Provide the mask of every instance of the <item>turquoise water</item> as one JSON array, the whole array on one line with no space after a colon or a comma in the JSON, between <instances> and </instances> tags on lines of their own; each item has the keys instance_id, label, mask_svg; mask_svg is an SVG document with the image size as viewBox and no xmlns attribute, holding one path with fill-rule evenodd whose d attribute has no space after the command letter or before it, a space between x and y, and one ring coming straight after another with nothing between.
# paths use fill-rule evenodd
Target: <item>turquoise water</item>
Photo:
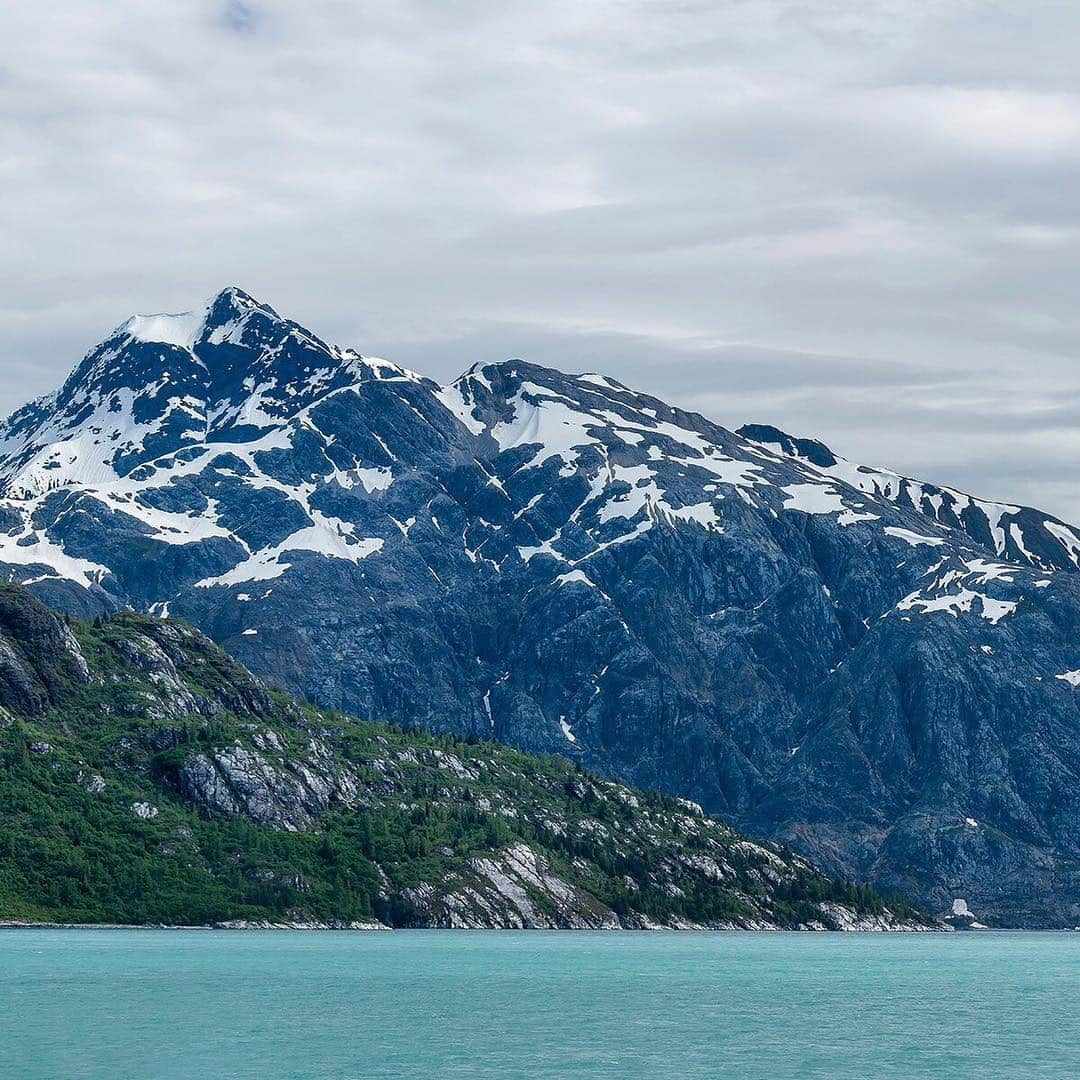
<instances>
[{"instance_id":1,"label":"turquoise water","mask_svg":"<svg viewBox=\"0 0 1080 1080\"><path fill-rule=\"evenodd\" d=\"M22 1079L146 1080L413 1077L599 1078L622 1077L1020 1078L1080 1076L1080 934L997 933L925 935L434 932L363 933L93 930L0 930L0 1076Z\"/></svg>"}]
</instances>

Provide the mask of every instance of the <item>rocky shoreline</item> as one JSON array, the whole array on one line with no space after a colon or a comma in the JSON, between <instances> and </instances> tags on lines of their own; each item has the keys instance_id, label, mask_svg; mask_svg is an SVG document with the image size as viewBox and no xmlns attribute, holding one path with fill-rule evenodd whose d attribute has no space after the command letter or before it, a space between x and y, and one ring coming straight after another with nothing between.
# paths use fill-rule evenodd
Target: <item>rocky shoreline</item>
<instances>
[{"instance_id":1,"label":"rocky shoreline","mask_svg":"<svg viewBox=\"0 0 1080 1080\"><path fill-rule=\"evenodd\" d=\"M848 932L875 933L951 933L955 929L948 924L890 923L883 919L858 917L851 913L851 919L844 925L827 925L821 922L788 928L762 923L751 925L724 924L713 925L684 922L667 924L653 923L644 919L627 919L617 923L596 927L562 927L540 926L476 925L392 927L380 922L352 922L233 920L197 925L37 922L28 920L0 919L0 929L145 930L267 931L398 932L437 930L484 931L521 930L570 932L583 930L621 932L771 932L827 933Z\"/></svg>"}]
</instances>

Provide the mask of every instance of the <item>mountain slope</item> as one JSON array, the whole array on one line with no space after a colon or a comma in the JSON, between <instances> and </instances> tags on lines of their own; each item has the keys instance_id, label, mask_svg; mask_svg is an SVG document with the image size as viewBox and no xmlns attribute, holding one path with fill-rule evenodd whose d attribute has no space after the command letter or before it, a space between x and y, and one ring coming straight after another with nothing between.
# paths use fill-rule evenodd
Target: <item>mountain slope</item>
<instances>
[{"instance_id":1,"label":"mountain slope","mask_svg":"<svg viewBox=\"0 0 1080 1080\"><path fill-rule=\"evenodd\" d=\"M890 928L904 924L870 891L831 881L788 853L745 841L692 804L620 787L553 759L536 758L492 743L482 745L328 716L266 691L196 630L130 613L70 628L18 586L0 586L0 919L197 923L226 920L370 925L558 927L785 926Z\"/></svg>"},{"instance_id":2,"label":"mountain slope","mask_svg":"<svg viewBox=\"0 0 1080 1080\"><path fill-rule=\"evenodd\" d=\"M1068 527L1037 511L1005 507L843 463L823 447L758 427L737 434L598 375L571 376L518 361L474 367L448 387L323 342L245 294L229 289L196 315L136 318L94 349L59 394L20 411L2 427L0 566L51 603L79 613L123 605L185 616L257 672L322 704L563 755L615 778L691 798L740 827L783 839L838 872L903 890L937 911L963 895L984 922L1060 926L1080 922L1080 729L1074 685L1080 682L1080 587Z\"/></svg>"}]
</instances>

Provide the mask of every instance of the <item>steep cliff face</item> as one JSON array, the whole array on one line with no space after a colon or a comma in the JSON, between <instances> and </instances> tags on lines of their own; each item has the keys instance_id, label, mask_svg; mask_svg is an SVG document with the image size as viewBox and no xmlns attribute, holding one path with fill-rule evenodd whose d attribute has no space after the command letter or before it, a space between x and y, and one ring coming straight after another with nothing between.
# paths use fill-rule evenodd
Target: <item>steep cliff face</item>
<instances>
[{"instance_id":1,"label":"steep cliff face","mask_svg":"<svg viewBox=\"0 0 1080 1080\"><path fill-rule=\"evenodd\" d=\"M556 760L537 758L491 743L478 744L328 716L261 687L244 669L191 627L130 614L72 628L15 585L0 588L0 919L185 923L226 922L306 925L583 928L672 926L896 929L924 923L902 904L894 911L869 890L832 881L789 852L744 840L688 802L631 790Z\"/></svg>"},{"instance_id":2,"label":"steep cliff face","mask_svg":"<svg viewBox=\"0 0 1080 1080\"><path fill-rule=\"evenodd\" d=\"M259 674L327 706L562 755L615 778L687 797L758 835L781 837L841 872L901 889L938 911L961 895L988 921L1061 926L1080 922L1080 721L1075 692L1080 680L1080 535L1055 518L844 462L821 444L758 425L734 433L599 375L567 375L518 361L476 367L445 388L388 363L330 345L238 290L228 290L195 315L130 319L87 357L58 394L19 411L0 431L0 565L51 603L79 613L125 605L188 618Z\"/></svg>"}]
</instances>

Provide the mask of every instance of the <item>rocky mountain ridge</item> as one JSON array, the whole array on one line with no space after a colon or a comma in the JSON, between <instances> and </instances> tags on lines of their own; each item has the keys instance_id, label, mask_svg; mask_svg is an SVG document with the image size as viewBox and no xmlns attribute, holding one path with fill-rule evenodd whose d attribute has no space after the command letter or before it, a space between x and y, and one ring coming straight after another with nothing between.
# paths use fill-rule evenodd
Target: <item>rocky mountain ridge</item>
<instances>
[{"instance_id":1,"label":"rocky mountain ridge","mask_svg":"<svg viewBox=\"0 0 1080 1080\"><path fill-rule=\"evenodd\" d=\"M733 432L599 375L568 375L519 361L476 366L445 388L394 365L330 345L238 290L227 290L195 315L131 319L91 352L58 394L19 411L0 430L0 567L55 606L82 614L124 606L184 616L260 674L328 706L562 755L621 780L687 797L757 835L782 839L836 872L901 890L937 911L963 895L984 920L1011 925L1072 925L1080 920L1080 736L1075 689L1080 683L1078 534L1054 517L845 463L821 445L760 426Z\"/></svg>"},{"instance_id":2,"label":"rocky mountain ridge","mask_svg":"<svg viewBox=\"0 0 1080 1080\"><path fill-rule=\"evenodd\" d=\"M738 434L790 456L812 467L823 480L835 478L856 489L912 509L932 521L964 533L977 545L1007 562L1043 570L1075 570L1080 568L1080 533L1062 520L1032 508L981 499L958 490L912 479L887 470L852 463L836 455L819 440L794 437L770 425L751 424L738 428Z\"/></svg>"}]
</instances>

